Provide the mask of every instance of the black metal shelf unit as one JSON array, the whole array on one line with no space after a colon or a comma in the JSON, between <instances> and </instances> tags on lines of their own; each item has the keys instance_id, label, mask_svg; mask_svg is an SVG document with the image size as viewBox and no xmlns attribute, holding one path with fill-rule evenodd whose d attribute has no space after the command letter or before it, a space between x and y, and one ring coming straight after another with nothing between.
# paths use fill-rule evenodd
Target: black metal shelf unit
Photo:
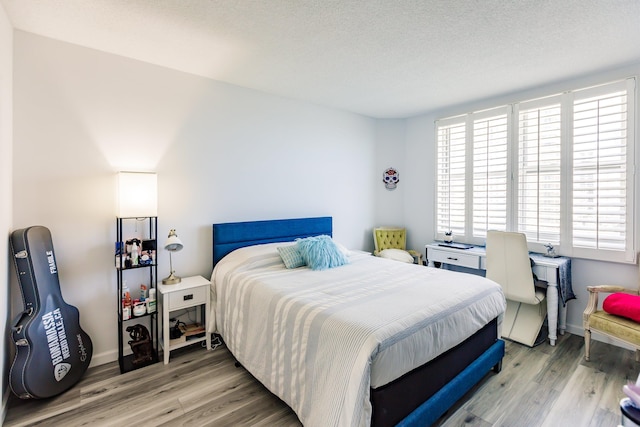
<instances>
[{"instance_id":1,"label":"black metal shelf unit","mask_svg":"<svg viewBox=\"0 0 640 427\"><path fill-rule=\"evenodd\" d=\"M144 274L147 290L156 289L157 277L157 217L131 218L116 218L117 225L116 236L116 253L115 266L117 270L117 289L118 325L118 360L121 374L158 362L158 307L151 313L146 313L135 317L131 311L130 318L125 320L123 316L123 287L125 279L125 271L148 269L148 277ZM148 231L149 239L144 242L153 247L154 255L149 262L143 265L127 265L126 260L127 256L126 241L123 237L123 225L129 221L148 222ZM135 353L125 355L125 345L130 345L128 340L125 344L125 328L137 323L148 325L150 338L150 355L142 360Z\"/></svg>"}]
</instances>

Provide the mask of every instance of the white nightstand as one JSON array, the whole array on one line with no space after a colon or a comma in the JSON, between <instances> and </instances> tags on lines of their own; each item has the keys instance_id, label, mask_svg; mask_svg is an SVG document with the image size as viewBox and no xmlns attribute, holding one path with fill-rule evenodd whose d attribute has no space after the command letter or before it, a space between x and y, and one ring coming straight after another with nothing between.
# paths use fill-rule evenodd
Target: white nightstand
<instances>
[{"instance_id":1,"label":"white nightstand","mask_svg":"<svg viewBox=\"0 0 640 427\"><path fill-rule=\"evenodd\" d=\"M171 345L170 340L170 329L169 320L171 312L192 307L202 306L202 323L205 328L207 327L207 317L209 312L210 292L210 282L201 276L195 276L191 277L183 278L180 283L173 285L164 285L159 282L157 286L161 297L163 333L164 364L169 363L170 352L179 348L203 341L206 341L206 346L207 350L211 348L211 335L205 332L205 336Z\"/></svg>"}]
</instances>

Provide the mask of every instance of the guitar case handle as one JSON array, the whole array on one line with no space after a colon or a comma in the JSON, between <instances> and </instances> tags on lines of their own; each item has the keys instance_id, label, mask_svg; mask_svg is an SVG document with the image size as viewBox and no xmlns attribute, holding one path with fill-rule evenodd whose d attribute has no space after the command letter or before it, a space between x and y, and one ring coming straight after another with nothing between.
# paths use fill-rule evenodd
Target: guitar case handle
<instances>
[{"instance_id":1,"label":"guitar case handle","mask_svg":"<svg viewBox=\"0 0 640 427\"><path fill-rule=\"evenodd\" d=\"M25 317L30 317L32 316L34 311L33 307L30 307L17 315L14 319L12 323L12 327L11 328L13 333L20 334L22 331L23 327L22 322Z\"/></svg>"}]
</instances>

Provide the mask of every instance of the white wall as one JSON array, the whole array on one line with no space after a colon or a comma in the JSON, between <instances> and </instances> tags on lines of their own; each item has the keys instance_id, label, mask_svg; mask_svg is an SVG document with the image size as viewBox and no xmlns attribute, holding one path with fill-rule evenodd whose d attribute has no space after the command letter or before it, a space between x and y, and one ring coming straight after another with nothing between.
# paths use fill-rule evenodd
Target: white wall
<instances>
[{"instance_id":1,"label":"white wall","mask_svg":"<svg viewBox=\"0 0 640 427\"><path fill-rule=\"evenodd\" d=\"M289 100L17 31L14 35L15 44L14 105L13 225L16 229L39 223L52 230L64 299L80 309L82 326L94 341L94 365L117 358L116 275L113 266L113 249L115 238L115 172L119 170L153 170L159 174L159 228L161 236L175 227L186 248L173 257L174 267L181 276L196 275L211 276L211 224L216 222L324 215L333 215L335 237L349 247L363 248L370 244L376 192L381 185L376 160L375 121L361 116ZM167 276L169 269L167 255L160 252L159 277ZM13 279L12 290L15 311L19 309L19 291Z\"/></svg>"},{"instance_id":2,"label":"white wall","mask_svg":"<svg viewBox=\"0 0 640 427\"><path fill-rule=\"evenodd\" d=\"M0 5L0 233L6 237L0 247L0 330L2 334L0 341L0 353L3 357L0 361L0 399L2 403L0 418L0 425L4 419L7 399L8 375L8 342L10 317L9 308L9 292L10 274L8 237L12 227L11 217L12 209L12 135L13 124L12 120L13 86L13 30L2 5Z\"/></svg>"},{"instance_id":3,"label":"white wall","mask_svg":"<svg viewBox=\"0 0 640 427\"><path fill-rule=\"evenodd\" d=\"M406 144L407 156L406 167L414 173L419 173L424 179L421 188L407 188L408 192L405 205L405 218L409 228L410 235L418 242L422 242L422 250L424 254L424 243L434 240L435 218L434 206L435 200L434 192L435 184L435 119L447 117L506 104L554 94L567 90L582 88L640 74L640 64L637 65L598 73L569 81L559 82L553 85L448 108L406 120ZM573 288L578 300L568 302L568 330L573 333L583 335L582 317L588 298L587 286L605 284L620 285L633 288L638 287L638 267L633 265L592 261L581 259L572 259ZM640 193L636 192L636 224L640 226ZM640 147L636 151L636 170L640 164ZM640 174L636 174L636 189L640 189ZM640 95L637 103L636 112L640 112Z\"/></svg>"},{"instance_id":4,"label":"white wall","mask_svg":"<svg viewBox=\"0 0 640 427\"><path fill-rule=\"evenodd\" d=\"M390 119L386 120L378 120L376 124L376 171L375 212L376 226L404 226L404 200L408 183L406 175L404 143L405 139L405 121L401 119ZM383 180L383 173L388 167L393 167L398 171L400 180L395 189L390 190L385 187ZM373 250L373 238L371 238L371 246L370 250Z\"/></svg>"},{"instance_id":5,"label":"white wall","mask_svg":"<svg viewBox=\"0 0 640 427\"><path fill-rule=\"evenodd\" d=\"M407 243L413 250L418 250L425 255L425 245L433 240L433 228L435 221L435 146L433 142L434 129L433 124L433 117L429 115L419 117L406 120L405 143L406 167L405 181L407 184L404 205L404 217L408 228Z\"/></svg>"},{"instance_id":6,"label":"white wall","mask_svg":"<svg viewBox=\"0 0 640 427\"><path fill-rule=\"evenodd\" d=\"M376 189L376 225L381 226L402 226L407 228L407 248L423 252L426 243L423 236L427 234L428 227L433 221L433 210L428 203L419 203L421 210L415 209L417 205L416 199L423 201L433 200L433 193L432 177L433 171L433 154L423 137L433 127L425 124L425 120L387 119L378 119L376 123L377 160L376 160L379 184ZM400 175L400 182L395 190L387 190L382 181L383 173L389 166L397 169ZM407 141L415 141L410 147Z\"/></svg>"}]
</instances>

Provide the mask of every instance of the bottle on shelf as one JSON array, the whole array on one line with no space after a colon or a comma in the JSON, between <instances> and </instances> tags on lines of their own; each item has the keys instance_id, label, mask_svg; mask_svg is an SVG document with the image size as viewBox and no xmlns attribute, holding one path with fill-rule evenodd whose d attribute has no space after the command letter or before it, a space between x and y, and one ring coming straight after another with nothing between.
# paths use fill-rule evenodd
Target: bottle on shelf
<instances>
[{"instance_id":1,"label":"bottle on shelf","mask_svg":"<svg viewBox=\"0 0 640 427\"><path fill-rule=\"evenodd\" d=\"M131 317L131 307L125 303L124 305L123 303L122 317L124 318L121 320L129 320Z\"/></svg>"},{"instance_id":2,"label":"bottle on shelf","mask_svg":"<svg viewBox=\"0 0 640 427\"><path fill-rule=\"evenodd\" d=\"M150 289L149 290L149 297L147 303L147 313L154 313L156 310L156 289L152 288Z\"/></svg>"},{"instance_id":3,"label":"bottle on shelf","mask_svg":"<svg viewBox=\"0 0 640 427\"><path fill-rule=\"evenodd\" d=\"M134 241L132 245L131 252L131 262L132 266L138 266L139 250L137 243Z\"/></svg>"},{"instance_id":4,"label":"bottle on shelf","mask_svg":"<svg viewBox=\"0 0 640 427\"><path fill-rule=\"evenodd\" d=\"M125 281L124 280L122 290L122 303L123 307L122 310L122 314L123 320L129 320L132 316L132 301L129 289Z\"/></svg>"},{"instance_id":5,"label":"bottle on shelf","mask_svg":"<svg viewBox=\"0 0 640 427\"><path fill-rule=\"evenodd\" d=\"M127 320L131 319L131 310L133 303L131 299L131 293L127 285L127 281L125 280L122 285L122 320Z\"/></svg>"}]
</instances>

